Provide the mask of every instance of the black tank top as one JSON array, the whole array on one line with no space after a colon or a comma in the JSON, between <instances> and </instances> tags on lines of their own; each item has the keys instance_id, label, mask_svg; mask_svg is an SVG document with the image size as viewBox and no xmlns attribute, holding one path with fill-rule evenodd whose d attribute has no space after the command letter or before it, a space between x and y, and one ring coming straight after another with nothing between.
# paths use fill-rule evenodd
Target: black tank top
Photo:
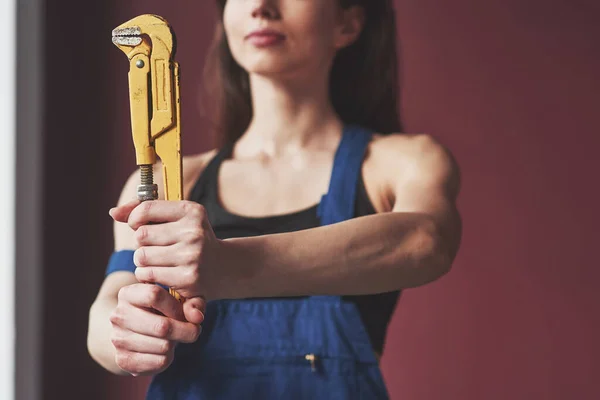
<instances>
[{"instance_id":1,"label":"black tank top","mask_svg":"<svg viewBox=\"0 0 600 400\"><path fill-rule=\"evenodd\" d=\"M205 207L209 220L217 238L223 239L264 235L290 232L319 227L321 225L317 213L317 205L296 212L274 216L256 218L232 214L222 207L218 195L218 175L220 167L223 161L231 157L233 145L228 145L221 149L213 159L209 162L192 189L190 200L200 203ZM355 296L343 296L344 300L355 303L376 352L382 353L388 323L391 317L398 299L399 291L380 294ZM376 212L369 198L364 185L362 174L360 175L355 206L355 217L370 215Z\"/></svg>"}]
</instances>

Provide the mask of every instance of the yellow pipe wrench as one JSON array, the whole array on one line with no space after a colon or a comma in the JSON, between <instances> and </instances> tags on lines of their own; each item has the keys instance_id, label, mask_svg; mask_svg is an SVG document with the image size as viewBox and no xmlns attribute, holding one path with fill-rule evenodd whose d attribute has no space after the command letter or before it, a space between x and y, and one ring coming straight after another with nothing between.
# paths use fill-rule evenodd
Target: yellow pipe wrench
<instances>
[{"instance_id":1,"label":"yellow pipe wrench","mask_svg":"<svg viewBox=\"0 0 600 400\"><path fill-rule=\"evenodd\" d=\"M157 154L161 161L164 180L164 191L166 200L178 201L183 199L181 146L180 83L179 64L174 61L175 50L175 34L165 18L148 14L136 17L114 29L112 33L112 42L126 54L130 62L129 79L129 89L132 133L136 154L136 162L141 171L141 183L136 190L139 201L156 200L158 197L158 187L153 181L153 166L156 162ZM180 301L184 300L175 290L169 289L170 294Z\"/></svg>"}]
</instances>

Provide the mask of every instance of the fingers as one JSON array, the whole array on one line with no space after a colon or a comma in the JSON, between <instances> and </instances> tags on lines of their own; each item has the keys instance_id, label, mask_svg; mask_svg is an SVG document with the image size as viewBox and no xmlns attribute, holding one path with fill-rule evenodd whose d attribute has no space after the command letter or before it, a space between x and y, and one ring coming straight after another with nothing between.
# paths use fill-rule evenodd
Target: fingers
<instances>
[{"instance_id":1,"label":"fingers","mask_svg":"<svg viewBox=\"0 0 600 400\"><path fill-rule=\"evenodd\" d=\"M189 286L189 282L197 281L198 272L197 268L189 267L145 267L141 268L136 268L135 273L136 278L139 282L150 283L158 283L173 288L182 296L187 299L183 304L183 318L191 323L200 324L204 319L204 314L206 306L206 302L202 297L198 297L198 293L191 293L189 290L181 289Z\"/></svg>"},{"instance_id":2,"label":"fingers","mask_svg":"<svg viewBox=\"0 0 600 400\"><path fill-rule=\"evenodd\" d=\"M173 355L160 355L140 353L125 351L117 351L115 358L116 364L123 370L135 376L140 375L153 375L161 372L168 368L168 366L173 362Z\"/></svg>"},{"instance_id":3,"label":"fingers","mask_svg":"<svg viewBox=\"0 0 600 400\"><path fill-rule=\"evenodd\" d=\"M190 287L190 282L198 282L198 269L193 267L143 267L135 269L135 275L138 281L146 283L159 283L177 290L183 297L196 297L198 293L188 293L188 291L180 289Z\"/></svg>"},{"instance_id":4,"label":"fingers","mask_svg":"<svg viewBox=\"0 0 600 400\"><path fill-rule=\"evenodd\" d=\"M181 221L139 226L135 232L134 237L139 247L144 246L166 246L178 243L197 243L202 241L207 235L207 229L195 223L184 223Z\"/></svg>"},{"instance_id":5,"label":"fingers","mask_svg":"<svg viewBox=\"0 0 600 400\"><path fill-rule=\"evenodd\" d=\"M201 253L201 245L193 247L189 246L171 245L169 246L151 246L141 247L136 250L133 258L134 264L138 267L147 267L151 266L162 267L189 266L195 266L199 261Z\"/></svg>"},{"instance_id":6,"label":"fingers","mask_svg":"<svg viewBox=\"0 0 600 400\"><path fill-rule=\"evenodd\" d=\"M152 309L158 311L167 317L182 321L184 320L183 310L181 304L164 289L156 285L142 284L135 284L121 288L118 294L119 300L137 307Z\"/></svg>"},{"instance_id":7,"label":"fingers","mask_svg":"<svg viewBox=\"0 0 600 400\"><path fill-rule=\"evenodd\" d=\"M117 326L113 331L111 339L114 346L117 350L159 355L168 355L174 348L174 342L165 339L142 335L137 333L125 330Z\"/></svg>"},{"instance_id":8,"label":"fingers","mask_svg":"<svg viewBox=\"0 0 600 400\"><path fill-rule=\"evenodd\" d=\"M185 233L185 228L175 221L170 223L164 223L157 225L142 225L134 232L134 237L138 247L147 246L169 246L180 242Z\"/></svg>"},{"instance_id":9,"label":"fingers","mask_svg":"<svg viewBox=\"0 0 600 400\"><path fill-rule=\"evenodd\" d=\"M150 223L154 223L173 222L178 220L187 215L195 217L201 220L205 218L206 214L203 206L197 203L188 201L145 201L133 210L129 216L128 223L133 230L137 230L141 226Z\"/></svg>"},{"instance_id":10,"label":"fingers","mask_svg":"<svg viewBox=\"0 0 600 400\"><path fill-rule=\"evenodd\" d=\"M127 223L129 217L131 212L140 204L140 201L136 199L129 202L125 204L109 209L109 214L114 220L118 222Z\"/></svg>"},{"instance_id":11,"label":"fingers","mask_svg":"<svg viewBox=\"0 0 600 400\"><path fill-rule=\"evenodd\" d=\"M180 321L150 312L143 309L130 306L118 306L111 315L110 320L113 325L139 334L156 338L176 341L186 343L192 343L196 341L200 333L200 326L191 323Z\"/></svg>"},{"instance_id":12,"label":"fingers","mask_svg":"<svg viewBox=\"0 0 600 400\"><path fill-rule=\"evenodd\" d=\"M116 350L115 357L116 364L123 370L135 376L140 375L153 375L163 371L173 362L175 342L192 343L196 341L201 331L200 324L204 318L205 301L200 298L186 300L187 305L181 304L176 300L165 290L155 285L141 284L135 284L121 288L118 297L118 304L110 318L113 328L111 340ZM159 311L165 315L154 314L151 309ZM185 321L185 314L189 314L190 322Z\"/></svg>"}]
</instances>

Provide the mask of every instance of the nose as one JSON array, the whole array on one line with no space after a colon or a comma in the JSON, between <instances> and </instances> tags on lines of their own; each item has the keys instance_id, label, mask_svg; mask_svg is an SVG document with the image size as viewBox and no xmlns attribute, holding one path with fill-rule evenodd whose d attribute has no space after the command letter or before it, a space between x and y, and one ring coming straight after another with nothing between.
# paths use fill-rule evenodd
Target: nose
<instances>
[{"instance_id":1,"label":"nose","mask_svg":"<svg viewBox=\"0 0 600 400\"><path fill-rule=\"evenodd\" d=\"M279 12L276 5L277 1L273 0L258 0L254 2L252 10L252 18L271 19L275 19L279 18Z\"/></svg>"}]
</instances>

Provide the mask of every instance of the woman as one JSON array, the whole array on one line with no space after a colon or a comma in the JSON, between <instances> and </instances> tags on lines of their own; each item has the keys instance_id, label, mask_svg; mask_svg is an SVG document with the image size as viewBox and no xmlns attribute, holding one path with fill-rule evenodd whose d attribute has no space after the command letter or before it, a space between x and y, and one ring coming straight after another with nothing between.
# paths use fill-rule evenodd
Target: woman
<instances>
[{"instance_id":1,"label":"woman","mask_svg":"<svg viewBox=\"0 0 600 400\"><path fill-rule=\"evenodd\" d=\"M147 397L154 399L314 399L387 398L387 393L378 367L385 331L400 290L429 283L448 271L459 247L461 225L455 202L459 188L459 172L449 152L430 136L401 134L397 115L395 33L392 0L220 0L221 19L211 60L212 81L221 95L219 129L224 144L218 150L184 159L185 202L129 202L139 178L135 173L124 187L118 206L109 212L115 221L115 251L96 301L91 307L88 345L91 355L105 368L117 374L154 375ZM182 305L155 283L176 289L186 300Z\"/></svg>"}]
</instances>

